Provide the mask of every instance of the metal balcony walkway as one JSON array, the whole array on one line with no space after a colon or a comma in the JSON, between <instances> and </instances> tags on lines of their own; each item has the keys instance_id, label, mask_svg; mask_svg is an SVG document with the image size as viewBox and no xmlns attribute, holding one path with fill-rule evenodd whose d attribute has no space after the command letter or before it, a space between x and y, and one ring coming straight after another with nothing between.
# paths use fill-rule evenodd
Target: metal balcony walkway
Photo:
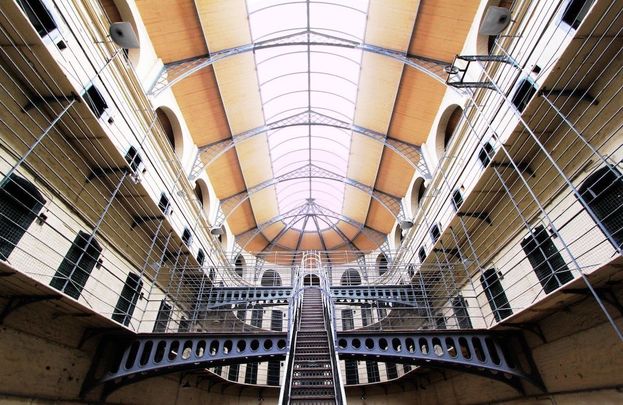
<instances>
[{"instance_id":1,"label":"metal balcony walkway","mask_svg":"<svg viewBox=\"0 0 623 405\"><path fill-rule=\"evenodd\" d=\"M293 368L290 391L290 404L311 404L315 405L336 404L336 391L333 367L332 354L329 344L329 337L324 317L325 313L320 288L308 288L303 291L302 309L300 313L300 319L299 328L296 335L293 356Z\"/></svg>"}]
</instances>

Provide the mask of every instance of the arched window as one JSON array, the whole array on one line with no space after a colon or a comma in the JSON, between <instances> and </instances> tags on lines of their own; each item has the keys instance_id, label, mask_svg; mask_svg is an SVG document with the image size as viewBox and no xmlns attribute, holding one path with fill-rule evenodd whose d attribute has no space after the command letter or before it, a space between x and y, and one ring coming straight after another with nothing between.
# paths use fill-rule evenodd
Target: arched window
<instances>
[{"instance_id":1,"label":"arched window","mask_svg":"<svg viewBox=\"0 0 623 405\"><path fill-rule=\"evenodd\" d=\"M99 259L102 249L97 240L85 232L80 231L63 259L50 283L51 286L75 299L78 299L93 269L96 265Z\"/></svg>"},{"instance_id":2,"label":"arched window","mask_svg":"<svg viewBox=\"0 0 623 405\"><path fill-rule=\"evenodd\" d=\"M342 275L340 281L340 285L348 286L353 285L361 285L361 279L359 271L356 270L351 268L352 269L347 269Z\"/></svg>"},{"instance_id":3,"label":"arched window","mask_svg":"<svg viewBox=\"0 0 623 405\"><path fill-rule=\"evenodd\" d=\"M614 167L609 165L599 169L585 180L579 189L579 193L590 209L601 223L619 248L623 246L623 175Z\"/></svg>"},{"instance_id":4,"label":"arched window","mask_svg":"<svg viewBox=\"0 0 623 405\"><path fill-rule=\"evenodd\" d=\"M181 132L181 127L175 113L167 107L158 107L155 112L158 121L174 153L180 158L183 156L183 140Z\"/></svg>"},{"instance_id":5,"label":"arched window","mask_svg":"<svg viewBox=\"0 0 623 405\"><path fill-rule=\"evenodd\" d=\"M396 228L394 234L394 242L396 249L400 248L401 245L403 240L402 230L400 226L396 226Z\"/></svg>"},{"instance_id":6,"label":"arched window","mask_svg":"<svg viewBox=\"0 0 623 405\"><path fill-rule=\"evenodd\" d=\"M442 114L437 128L436 141L435 139L437 156L440 160L445 153L457 128L463 114L463 108L457 104L449 106Z\"/></svg>"},{"instance_id":7,"label":"arched window","mask_svg":"<svg viewBox=\"0 0 623 405\"><path fill-rule=\"evenodd\" d=\"M426 188L424 184L424 180L421 176L420 178L416 179L413 185L411 192L411 209L412 215L415 215L416 211L421 207L423 202L423 198Z\"/></svg>"},{"instance_id":8,"label":"arched window","mask_svg":"<svg viewBox=\"0 0 623 405\"><path fill-rule=\"evenodd\" d=\"M377 268L379 275L380 276L384 275L387 271L388 267L388 262L387 257L382 252L377 258L376 265L377 263Z\"/></svg>"},{"instance_id":9,"label":"arched window","mask_svg":"<svg viewBox=\"0 0 623 405\"><path fill-rule=\"evenodd\" d=\"M12 174L4 183L0 189L0 260L7 260L9 256L26 232L29 227L35 220L46 201L33 184L21 177Z\"/></svg>"},{"instance_id":10,"label":"arched window","mask_svg":"<svg viewBox=\"0 0 623 405\"><path fill-rule=\"evenodd\" d=\"M198 179L195 184L194 192L198 202L201 207L203 212L206 217L209 213L210 207L210 199L208 189L206 184L202 179Z\"/></svg>"},{"instance_id":11,"label":"arched window","mask_svg":"<svg viewBox=\"0 0 623 405\"><path fill-rule=\"evenodd\" d=\"M264 286L281 286L282 284L281 276L276 271L269 269L264 272L261 279L261 285Z\"/></svg>"},{"instance_id":12,"label":"arched window","mask_svg":"<svg viewBox=\"0 0 623 405\"><path fill-rule=\"evenodd\" d=\"M238 255L235 261L235 271L238 276L243 277L244 272L245 262L244 258L242 255Z\"/></svg>"},{"instance_id":13,"label":"arched window","mask_svg":"<svg viewBox=\"0 0 623 405\"><path fill-rule=\"evenodd\" d=\"M451 140L457 128L463 113L463 107L457 106L452 109L447 121L446 125L444 129L444 140L443 144L445 150L449 145Z\"/></svg>"}]
</instances>

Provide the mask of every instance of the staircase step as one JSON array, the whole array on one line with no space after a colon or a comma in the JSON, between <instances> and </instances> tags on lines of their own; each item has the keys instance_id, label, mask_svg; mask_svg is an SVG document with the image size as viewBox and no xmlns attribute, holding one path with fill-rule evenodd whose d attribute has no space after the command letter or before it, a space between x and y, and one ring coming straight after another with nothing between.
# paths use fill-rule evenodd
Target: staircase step
<instances>
[{"instance_id":1,"label":"staircase step","mask_svg":"<svg viewBox=\"0 0 623 405\"><path fill-rule=\"evenodd\" d=\"M335 404L335 397L334 374L332 367L329 336L325 328L325 314L321 295L319 290L313 289L306 289L303 294L303 302L293 355L293 374L291 379L290 404L324 405Z\"/></svg>"}]
</instances>

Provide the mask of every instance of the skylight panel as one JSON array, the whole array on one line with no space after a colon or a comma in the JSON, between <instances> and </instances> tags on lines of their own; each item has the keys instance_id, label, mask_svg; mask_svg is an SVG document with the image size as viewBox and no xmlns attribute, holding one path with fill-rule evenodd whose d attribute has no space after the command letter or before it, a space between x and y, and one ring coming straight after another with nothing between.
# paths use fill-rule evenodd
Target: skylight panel
<instances>
[{"instance_id":1,"label":"skylight panel","mask_svg":"<svg viewBox=\"0 0 623 405\"><path fill-rule=\"evenodd\" d=\"M361 50L313 43L309 45L285 45L288 39L283 39L284 45L255 50L255 59L263 106L264 117L267 125L284 119L299 125L267 131L273 176L280 176L302 168L317 167L331 172L338 176L346 177L350 152L351 133L348 129L335 127L329 120L305 113L311 111L339 120L346 127L353 123L362 54ZM368 6L367 0L308 1L247 0L251 33L254 43L296 34L296 40L318 41L318 37L301 35L308 30L357 42L363 42ZM341 213L344 196L345 182L320 178L324 173L314 168L311 179L306 177L276 184L279 213L306 206L313 212L318 205ZM338 218L324 218L321 227L336 223ZM305 230L319 231L310 219ZM296 221L294 228L300 229L304 221ZM315 120L308 123L311 116Z\"/></svg>"},{"instance_id":2,"label":"skylight panel","mask_svg":"<svg viewBox=\"0 0 623 405\"><path fill-rule=\"evenodd\" d=\"M315 3L310 9L310 20L311 30L341 37L346 39L362 41L365 28L366 18L366 13L358 9L336 4Z\"/></svg>"},{"instance_id":3,"label":"skylight panel","mask_svg":"<svg viewBox=\"0 0 623 405\"><path fill-rule=\"evenodd\" d=\"M249 19L252 34L254 41L261 41L286 35L296 31L300 31L305 29L307 25L306 5L303 3L284 3L278 6L258 9L251 14Z\"/></svg>"}]
</instances>

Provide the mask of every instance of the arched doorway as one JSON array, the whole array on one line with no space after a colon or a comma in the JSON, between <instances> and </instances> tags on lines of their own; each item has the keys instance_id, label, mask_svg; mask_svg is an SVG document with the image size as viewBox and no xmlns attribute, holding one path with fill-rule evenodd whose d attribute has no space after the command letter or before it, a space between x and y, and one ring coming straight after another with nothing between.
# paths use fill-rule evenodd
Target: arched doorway
<instances>
[{"instance_id":1,"label":"arched doorway","mask_svg":"<svg viewBox=\"0 0 623 405\"><path fill-rule=\"evenodd\" d=\"M313 274L309 274L304 277L303 281L303 285L306 286L320 286L320 279L317 275Z\"/></svg>"}]
</instances>

